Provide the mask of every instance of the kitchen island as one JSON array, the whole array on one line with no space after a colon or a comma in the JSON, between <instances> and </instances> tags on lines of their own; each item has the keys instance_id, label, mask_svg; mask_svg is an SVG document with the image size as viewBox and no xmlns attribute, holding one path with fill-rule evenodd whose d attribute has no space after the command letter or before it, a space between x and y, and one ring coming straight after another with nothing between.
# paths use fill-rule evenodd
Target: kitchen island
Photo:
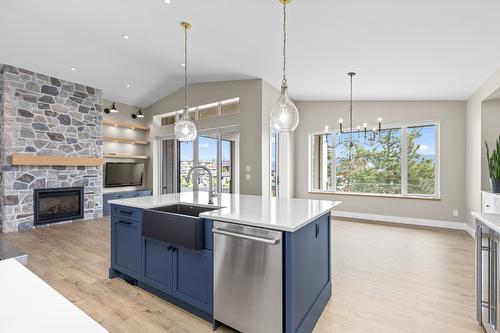
<instances>
[{"instance_id":1,"label":"kitchen island","mask_svg":"<svg viewBox=\"0 0 500 333\"><path fill-rule=\"evenodd\" d=\"M278 198L266 198L258 196L223 194L214 199L214 204L208 205L208 193L185 192L176 194L116 200L111 200L111 257L110 278L120 277L169 301L213 323L215 328L222 323L243 332L311 332L331 296L332 286L330 277L331 211L340 202L317 200Z\"/></svg>"}]
</instances>

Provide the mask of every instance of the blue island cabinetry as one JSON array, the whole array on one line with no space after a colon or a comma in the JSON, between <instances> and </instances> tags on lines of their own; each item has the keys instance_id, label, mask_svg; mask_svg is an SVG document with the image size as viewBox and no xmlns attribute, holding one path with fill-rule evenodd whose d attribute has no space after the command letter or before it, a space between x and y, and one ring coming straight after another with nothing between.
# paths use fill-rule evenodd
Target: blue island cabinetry
<instances>
[{"instance_id":1,"label":"blue island cabinetry","mask_svg":"<svg viewBox=\"0 0 500 333\"><path fill-rule=\"evenodd\" d=\"M212 220L204 219L205 245L202 250L193 250L173 245L166 242L142 236L143 209L112 204L111 209L111 258L110 279L119 276L208 321L213 322L213 249ZM283 333L312 332L323 310L331 296L332 290L330 267L330 244L331 240L330 219L329 211L294 232L283 231L282 243L283 261Z\"/></svg>"},{"instance_id":2,"label":"blue island cabinetry","mask_svg":"<svg viewBox=\"0 0 500 333\"><path fill-rule=\"evenodd\" d=\"M115 205L111 206L111 258L110 279L119 276L157 295L209 321L212 321L213 295L213 253L211 241L205 242L205 249L197 251L174 246L165 242L142 236L143 209ZM211 233L212 221L206 219L204 222L206 231Z\"/></svg>"}]
</instances>

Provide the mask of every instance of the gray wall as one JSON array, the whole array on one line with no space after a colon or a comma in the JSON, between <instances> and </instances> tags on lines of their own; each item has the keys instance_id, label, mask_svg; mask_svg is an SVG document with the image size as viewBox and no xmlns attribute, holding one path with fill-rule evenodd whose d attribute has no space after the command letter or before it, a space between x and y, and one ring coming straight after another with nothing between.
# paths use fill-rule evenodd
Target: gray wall
<instances>
[{"instance_id":1,"label":"gray wall","mask_svg":"<svg viewBox=\"0 0 500 333\"><path fill-rule=\"evenodd\" d=\"M146 118L140 118L132 119L130 114L135 113L139 110L139 107L129 105L124 103L114 102L119 113L103 113L103 118L113 120L126 122L131 124L146 125ZM112 153L132 155L149 155L150 147L143 145L135 145L123 143L108 142L104 142L104 153ZM109 137L115 137L136 140L148 140L149 135L147 131L127 129L125 128L109 126L103 126L103 135ZM147 182L148 178L149 160L145 160L106 158L106 162L145 162L145 173L142 186L135 186L112 188L104 188L103 192L107 193L111 192L126 191L134 190L144 188L151 188L152 184ZM104 100L103 105L104 108L109 108L114 101Z\"/></svg>"},{"instance_id":2,"label":"gray wall","mask_svg":"<svg viewBox=\"0 0 500 333\"><path fill-rule=\"evenodd\" d=\"M482 103L486 100L500 88L500 69L495 73L479 87L477 91L471 96L467 102L466 127L466 201L468 211L481 211L481 173L482 158L481 154L482 148L482 111ZM473 226L473 220L469 213L467 213L467 221Z\"/></svg>"},{"instance_id":3,"label":"gray wall","mask_svg":"<svg viewBox=\"0 0 500 333\"><path fill-rule=\"evenodd\" d=\"M251 80L199 83L189 85L189 106L197 106L238 97L240 98L240 114L211 119L197 120L196 124L199 130L231 126L240 126L240 193L245 194L261 195L262 191L262 161L263 155L261 147L265 139L262 135L262 79ZM152 126L152 116L180 110L184 105L184 98L183 89L182 88L148 107L146 113L146 122ZM168 125L152 131L151 136L164 136L173 134L173 125ZM251 180L245 179L245 166L251 166ZM148 175L148 183L152 183L152 170Z\"/></svg>"},{"instance_id":4,"label":"gray wall","mask_svg":"<svg viewBox=\"0 0 500 333\"><path fill-rule=\"evenodd\" d=\"M462 222L466 220L465 197L465 122L466 102L355 102L355 116L359 123L366 122L370 124L376 123L376 119L380 116L386 124L422 121L440 121L441 137L441 200L427 200L403 198L369 197L361 196L330 194L308 194L308 136L310 131L321 130L327 125L331 128L338 128L338 119L342 117L346 123L348 116L347 110L348 102L297 102L301 118L299 126L295 134L295 196L302 198L311 198L333 200L339 200L343 202L339 209L341 211L437 220L457 222ZM455 208L459 210L459 216L454 218L452 212Z\"/></svg>"},{"instance_id":5,"label":"gray wall","mask_svg":"<svg viewBox=\"0 0 500 333\"><path fill-rule=\"evenodd\" d=\"M500 99L493 99L482 102L482 115L481 119L482 127L481 131L482 133L481 160L481 170L482 190L491 191L491 186L489 173L486 154L486 149L484 143L485 139L488 143L490 148L490 153L491 155L491 150L495 148L496 141L498 140L500 133Z\"/></svg>"}]
</instances>

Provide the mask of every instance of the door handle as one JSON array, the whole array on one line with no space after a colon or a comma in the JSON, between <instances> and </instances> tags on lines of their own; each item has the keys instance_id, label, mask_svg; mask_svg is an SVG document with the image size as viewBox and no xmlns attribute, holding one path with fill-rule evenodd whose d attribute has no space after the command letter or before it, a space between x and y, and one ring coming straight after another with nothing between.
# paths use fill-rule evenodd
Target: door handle
<instances>
[{"instance_id":1,"label":"door handle","mask_svg":"<svg viewBox=\"0 0 500 333\"><path fill-rule=\"evenodd\" d=\"M281 239L270 239L253 236L234 232L223 230L224 229L213 228L212 231L213 233L243 239L250 240L267 244L271 245L275 245L279 243Z\"/></svg>"},{"instance_id":2,"label":"door handle","mask_svg":"<svg viewBox=\"0 0 500 333\"><path fill-rule=\"evenodd\" d=\"M123 214L128 215L132 215L133 213L134 212L120 210L120 213Z\"/></svg>"}]
</instances>

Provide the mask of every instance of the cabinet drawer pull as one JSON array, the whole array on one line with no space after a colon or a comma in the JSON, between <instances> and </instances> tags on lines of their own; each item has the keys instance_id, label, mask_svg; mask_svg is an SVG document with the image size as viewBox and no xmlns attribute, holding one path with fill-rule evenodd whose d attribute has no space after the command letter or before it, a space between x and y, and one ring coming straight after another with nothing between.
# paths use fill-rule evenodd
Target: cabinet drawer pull
<instances>
[{"instance_id":1,"label":"cabinet drawer pull","mask_svg":"<svg viewBox=\"0 0 500 333\"><path fill-rule=\"evenodd\" d=\"M119 223L130 225L133 223L129 221L118 220Z\"/></svg>"},{"instance_id":2,"label":"cabinet drawer pull","mask_svg":"<svg viewBox=\"0 0 500 333\"><path fill-rule=\"evenodd\" d=\"M120 210L120 214L131 215L134 213L129 211Z\"/></svg>"}]
</instances>

